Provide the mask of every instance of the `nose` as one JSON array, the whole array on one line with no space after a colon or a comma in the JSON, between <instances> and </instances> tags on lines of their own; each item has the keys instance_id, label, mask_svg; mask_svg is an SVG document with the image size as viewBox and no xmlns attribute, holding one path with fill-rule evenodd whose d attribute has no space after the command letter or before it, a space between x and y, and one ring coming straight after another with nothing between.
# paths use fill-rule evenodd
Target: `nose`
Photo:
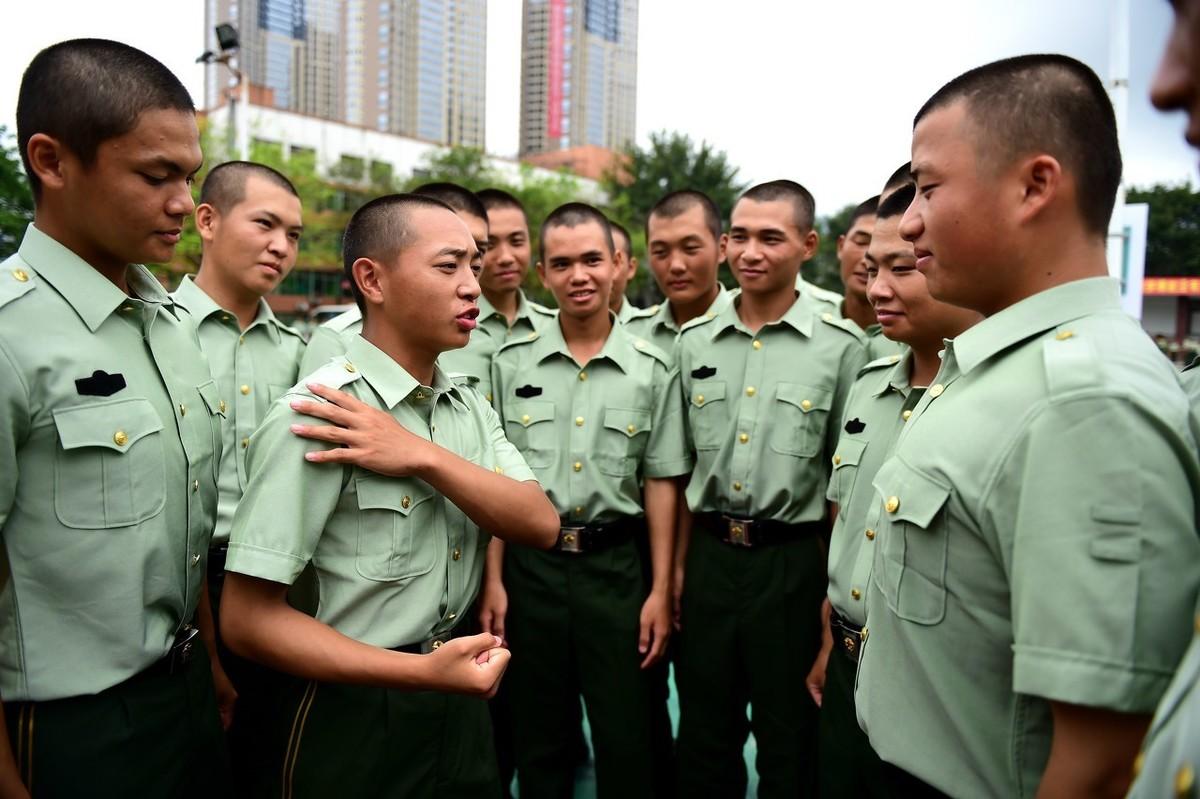
<instances>
[{"instance_id":1,"label":"nose","mask_svg":"<svg viewBox=\"0 0 1200 799\"><path fill-rule=\"evenodd\" d=\"M267 248L271 254L281 258L286 257L291 240L288 236L287 231L282 228L277 226L273 231L268 243Z\"/></svg>"},{"instance_id":2,"label":"nose","mask_svg":"<svg viewBox=\"0 0 1200 799\"><path fill-rule=\"evenodd\" d=\"M1150 97L1153 104L1161 110L1169 110L1187 107L1189 95L1196 89L1191 84L1190 66L1186 48L1179 41L1180 35L1173 29L1171 37L1157 70L1151 86Z\"/></svg>"},{"instance_id":3,"label":"nose","mask_svg":"<svg viewBox=\"0 0 1200 799\"><path fill-rule=\"evenodd\" d=\"M899 233L904 240L910 242L915 242L923 232L923 221L917 208L917 203L920 198L918 193L904 213L901 220L899 228Z\"/></svg>"},{"instance_id":4,"label":"nose","mask_svg":"<svg viewBox=\"0 0 1200 799\"><path fill-rule=\"evenodd\" d=\"M893 297L894 293L890 280L890 273L884 270L876 270L874 276L868 271L867 296L869 301L874 306Z\"/></svg>"},{"instance_id":5,"label":"nose","mask_svg":"<svg viewBox=\"0 0 1200 799\"><path fill-rule=\"evenodd\" d=\"M678 253L673 253L669 262L669 273L676 275L680 275L686 272L687 267L682 258Z\"/></svg>"},{"instance_id":6,"label":"nose","mask_svg":"<svg viewBox=\"0 0 1200 799\"><path fill-rule=\"evenodd\" d=\"M501 243L489 249L489 254L494 263L499 266L510 266L514 261L511 248L507 244Z\"/></svg>"},{"instance_id":7,"label":"nose","mask_svg":"<svg viewBox=\"0 0 1200 799\"><path fill-rule=\"evenodd\" d=\"M582 284L587 282L589 276L585 267L581 262L575 262L570 269L569 278L570 283L575 284Z\"/></svg>"},{"instance_id":8,"label":"nose","mask_svg":"<svg viewBox=\"0 0 1200 799\"><path fill-rule=\"evenodd\" d=\"M749 239L746 244L740 256L741 260L745 261L754 262L760 260L761 254L758 245L753 239Z\"/></svg>"},{"instance_id":9,"label":"nose","mask_svg":"<svg viewBox=\"0 0 1200 799\"><path fill-rule=\"evenodd\" d=\"M166 212L172 216L183 217L190 216L194 211L196 206L191 193L191 187L185 182L181 182L180 188L173 192L167 201L165 208Z\"/></svg>"},{"instance_id":10,"label":"nose","mask_svg":"<svg viewBox=\"0 0 1200 799\"><path fill-rule=\"evenodd\" d=\"M478 277L473 269L465 270L467 277L458 286L457 296L462 299L471 301L475 301L481 293Z\"/></svg>"}]
</instances>

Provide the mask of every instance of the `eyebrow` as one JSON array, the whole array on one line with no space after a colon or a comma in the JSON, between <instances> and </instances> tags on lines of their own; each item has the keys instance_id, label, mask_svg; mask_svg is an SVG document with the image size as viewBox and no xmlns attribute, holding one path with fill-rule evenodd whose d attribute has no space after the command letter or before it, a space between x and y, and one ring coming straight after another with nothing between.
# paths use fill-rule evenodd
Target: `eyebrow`
<instances>
[{"instance_id":1,"label":"eyebrow","mask_svg":"<svg viewBox=\"0 0 1200 799\"><path fill-rule=\"evenodd\" d=\"M456 259L468 257L468 251L464 248L446 247L437 252L434 257L439 258L445 256L454 256Z\"/></svg>"},{"instance_id":2,"label":"eyebrow","mask_svg":"<svg viewBox=\"0 0 1200 799\"><path fill-rule=\"evenodd\" d=\"M179 174L194 175L202 169L204 164L203 160L193 169L189 171L185 169L177 163L163 156L156 156L150 160L148 166L155 166L165 169L171 174Z\"/></svg>"},{"instance_id":3,"label":"eyebrow","mask_svg":"<svg viewBox=\"0 0 1200 799\"><path fill-rule=\"evenodd\" d=\"M285 225L282 219L274 213L265 209L258 209L255 213L268 217L272 222L273 224L286 227L291 230L302 230L304 229L302 224L290 225Z\"/></svg>"}]
</instances>

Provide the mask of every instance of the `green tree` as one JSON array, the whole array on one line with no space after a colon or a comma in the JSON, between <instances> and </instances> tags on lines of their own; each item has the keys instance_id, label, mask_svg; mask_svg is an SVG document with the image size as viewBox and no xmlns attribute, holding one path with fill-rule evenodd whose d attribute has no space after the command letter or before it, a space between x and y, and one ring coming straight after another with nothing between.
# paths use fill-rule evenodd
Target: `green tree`
<instances>
[{"instance_id":1,"label":"green tree","mask_svg":"<svg viewBox=\"0 0 1200 799\"><path fill-rule=\"evenodd\" d=\"M1189 185L1173 185L1157 184L1147 188L1131 187L1127 194L1127 203L1147 203L1149 207L1145 270L1147 276L1200 276L1200 194Z\"/></svg>"},{"instance_id":2,"label":"green tree","mask_svg":"<svg viewBox=\"0 0 1200 799\"><path fill-rule=\"evenodd\" d=\"M817 254L802 267L802 274L805 280L826 289L840 293L844 291L840 275L840 265L837 259L836 248L837 239L846 232L852 220L851 216L858 204L850 204L831 215L817 218L816 225L820 238Z\"/></svg>"},{"instance_id":3,"label":"green tree","mask_svg":"<svg viewBox=\"0 0 1200 799\"><path fill-rule=\"evenodd\" d=\"M33 201L28 182L25 176L18 151L5 126L0 126L0 258L6 257L16 251L27 225L33 218Z\"/></svg>"},{"instance_id":4,"label":"green tree","mask_svg":"<svg viewBox=\"0 0 1200 799\"><path fill-rule=\"evenodd\" d=\"M434 151L422 158L422 166L416 168L410 178L404 185L405 190L411 190L425 183L434 182L451 182L473 191L478 191L484 188L497 185L497 176L490 166L486 155L482 149L460 146L453 146L446 149Z\"/></svg>"}]
</instances>

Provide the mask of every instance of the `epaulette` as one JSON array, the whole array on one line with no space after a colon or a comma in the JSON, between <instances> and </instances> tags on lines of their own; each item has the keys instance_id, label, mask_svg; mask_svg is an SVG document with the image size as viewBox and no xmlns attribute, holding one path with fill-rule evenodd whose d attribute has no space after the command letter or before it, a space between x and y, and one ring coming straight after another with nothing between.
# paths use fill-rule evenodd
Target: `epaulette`
<instances>
[{"instance_id":1,"label":"epaulette","mask_svg":"<svg viewBox=\"0 0 1200 799\"><path fill-rule=\"evenodd\" d=\"M803 284L802 291L806 293L816 301L838 306L843 302L844 296L835 292L820 287L805 280L801 277L800 280Z\"/></svg>"},{"instance_id":2,"label":"epaulette","mask_svg":"<svg viewBox=\"0 0 1200 799\"><path fill-rule=\"evenodd\" d=\"M687 322L680 328L680 334L690 330L704 325L716 318L717 313L710 311Z\"/></svg>"},{"instance_id":3,"label":"epaulette","mask_svg":"<svg viewBox=\"0 0 1200 799\"><path fill-rule=\"evenodd\" d=\"M547 316L552 316L555 314L555 310L527 298L526 300L530 309L537 313Z\"/></svg>"},{"instance_id":4,"label":"epaulette","mask_svg":"<svg viewBox=\"0 0 1200 799\"><path fill-rule=\"evenodd\" d=\"M305 337L296 329L291 326L277 320L276 319L276 324L280 332L289 334L299 339L302 343L306 341Z\"/></svg>"},{"instance_id":5,"label":"epaulette","mask_svg":"<svg viewBox=\"0 0 1200 799\"><path fill-rule=\"evenodd\" d=\"M655 304L645 308L636 308L629 318L632 319L640 319L652 317L658 313L660 306L659 304Z\"/></svg>"},{"instance_id":6,"label":"epaulette","mask_svg":"<svg viewBox=\"0 0 1200 799\"><path fill-rule=\"evenodd\" d=\"M818 310L817 315L822 322L831 326L839 329L851 335L858 341L865 344L867 340L866 335L858 325L853 320L838 317L829 312L819 312Z\"/></svg>"},{"instance_id":7,"label":"epaulette","mask_svg":"<svg viewBox=\"0 0 1200 799\"><path fill-rule=\"evenodd\" d=\"M869 362L859 369L858 376L860 377L867 373L885 368L890 368L896 365L900 361L903 356L898 354L894 354L877 359Z\"/></svg>"},{"instance_id":8,"label":"epaulette","mask_svg":"<svg viewBox=\"0 0 1200 799\"><path fill-rule=\"evenodd\" d=\"M353 324L362 322L362 315L360 309L355 307L336 316L322 324L322 326L337 332L343 332Z\"/></svg>"},{"instance_id":9,"label":"epaulette","mask_svg":"<svg viewBox=\"0 0 1200 799\"><path fill-rule=\"evenodd\" d=\"M30 268L22 266L14 266L0 270L0 308L1 308L33 290L36 286L35 275Z\"/></svg>"},{"instance_id":10,"label":"epaulette","mask_svg":"<svg viewBox=\"0 0 1200 799\"><path fill-rule=\"evenodd\" d=\"M1060 326L1052 336L1048 336L1042 342L1045 373L1050 398L1095 386L1100 382L1103 365L1091 342L1067 326Z\"/></svg>"},{"instance_id":11,"label":"epaulette","mask_svg":"<svg viewBox=\"0 0 1200 799\"><path fill-rule=\"evenodd\" d=\"M536 331L523 336L511 337L500 345L497 351L497 354L506 350L512 348L531 343L540 337L540 333Z\"/></svg>"},{"instance_id":12,"label":"epaulette","mask_svg":"<svg viewBox=\"0 0 1200 799\"><path fill-rule=\"evenodd\" d=\"M286 393L290 394L300 392L308 394L307 383L318 383L330 388L339 389L359 379L361 374L353 363L349 361L345 355L338 355L309 375L302 378L295 387Z\"/></svg>"},{"instance_id":13,"label":"epaulette","mask_svg":"<svg viewBox=\"0 0 1200 799\"><path fill-rule=\"evenodd\" d=\"M478 385L480 378L474 375L458 372L445 374L448 380L458 386L472 388Z\"/></svg>"},{"instance_id":14,"label":"epaulette","mask_svg":"<svg viewBox=\"0 0 1200 799\"><path fill-rule=\"evenodd\" d=\"M639 337L633 337L633 345L635 350L641 353L654 358L658 360L669 368L674 364L670 355L654 344Z\"/></svg>"}]
</instances>

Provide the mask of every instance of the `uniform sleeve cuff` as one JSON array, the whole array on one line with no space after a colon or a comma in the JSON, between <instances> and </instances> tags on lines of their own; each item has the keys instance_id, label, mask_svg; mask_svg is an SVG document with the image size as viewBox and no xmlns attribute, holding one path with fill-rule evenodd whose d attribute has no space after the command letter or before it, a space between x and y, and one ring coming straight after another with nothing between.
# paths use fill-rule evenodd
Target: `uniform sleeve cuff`
<instances>
[{"instance_id":1,"label":"uniform sleeve cuff","mask_svg":"<svg viewBox=\"0 0 1200 799\"><path fill-rule=\"evenodd\" d=\"M1116 663L1094 659L1075 653L1016 646L1014 661L1013 686L1015 693L1037 696L1047 700L1130 713L1152 713L1170 683L1172 675L1169 671L1149 670L1125 663Z\"/></svg>"},{"instance_id":2,"label":"uniform sleeve cuff","mask_svg":"<svg viewBox=\"0 0 1200 799\"><path fill-rule=\"evenodd\" d=\"M244 544L230 543L225 567L227 572L234 572L287 585L291 585L306 565L305 561L293 555Z\"/></svg>"},{"instance_id":3,"label":"uniform sleeve cuff","mask_svg":"<svg viewBox=\"0 0 1200 799\"><path fill-rule=\"evenodd\" d=\"M644 476L650 478L668 478L686 475L692 471L694 464L693 458L689 457L672 460L644 460Z\"/></svg>"}]
</instances>

